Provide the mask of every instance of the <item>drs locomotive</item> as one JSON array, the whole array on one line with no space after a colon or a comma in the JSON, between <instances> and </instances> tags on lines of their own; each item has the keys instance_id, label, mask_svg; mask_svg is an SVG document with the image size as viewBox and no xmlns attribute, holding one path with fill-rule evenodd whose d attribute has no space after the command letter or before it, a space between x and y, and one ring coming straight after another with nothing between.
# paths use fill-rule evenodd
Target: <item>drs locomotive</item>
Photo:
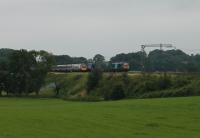
<instances>
[{"instance_id":1,"label":"drs locomotive","mask_svg":"<svg viewBox=\"0 0 200 138\"><path fill-rule=\"evenodd\" d=\"M112 71L113 71L116 72L114 71L118 72L125 71L129 71L130 67L128 63L120 62L116 63L112 63L111 70Z\"/></svg>"}]
</instances>

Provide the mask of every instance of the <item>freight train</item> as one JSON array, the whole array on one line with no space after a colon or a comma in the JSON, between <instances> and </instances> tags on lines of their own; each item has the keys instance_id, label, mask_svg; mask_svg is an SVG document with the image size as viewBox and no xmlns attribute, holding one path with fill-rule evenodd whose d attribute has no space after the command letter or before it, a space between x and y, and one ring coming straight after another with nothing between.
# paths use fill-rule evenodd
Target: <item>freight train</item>
<instances>
[{"instance_id":1,"label":"freight train","mask_svg":"<svg viewBox=\"0 0 200 138\"><path fill-rule=\"evenodd\" d=\"M92 63L88 63L90 64L73 64L59 65L53 66L51 70L53 71L51 72L91 72L95 67L96 66ZM103 70L106 72L122 72L129 71L129 67L130 68L128 63L122 62L118 62L114 63L110 63L106 65L106 66Z\"/></svg>"}]
</instances>

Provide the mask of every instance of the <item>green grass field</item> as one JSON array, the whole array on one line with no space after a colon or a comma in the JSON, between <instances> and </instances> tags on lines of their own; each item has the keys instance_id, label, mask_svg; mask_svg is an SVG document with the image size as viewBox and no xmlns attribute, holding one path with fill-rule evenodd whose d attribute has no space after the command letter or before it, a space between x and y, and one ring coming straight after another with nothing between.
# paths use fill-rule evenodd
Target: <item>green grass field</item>
<instances>
[{"instance_id":1,"label":"green grass field","mask_svg":"<svg viewBox=\"0 0 200 138\"><path fill-rule=\"evenodd\" d=\"M200 97L189 97L187 98L152 99L148 100L127 100L108 102L99 102L95 103L91 102L71 102L55 99L34 99L12 98L0 98L0 138L189 138L200 138Z\"/></svg>"}]
</instances>

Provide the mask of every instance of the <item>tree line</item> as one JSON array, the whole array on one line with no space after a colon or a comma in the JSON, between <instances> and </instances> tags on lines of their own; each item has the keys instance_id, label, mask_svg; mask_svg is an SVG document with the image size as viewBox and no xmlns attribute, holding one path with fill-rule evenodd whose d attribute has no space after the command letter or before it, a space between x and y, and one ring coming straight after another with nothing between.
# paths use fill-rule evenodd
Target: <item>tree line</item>
<instances>
[{"instance_id":1,"label":"tree line","mask_svg":"<svg viewBox=\"0 0 200 138\"><path fill-rule=\"evenodd\" d=\"M155 51L151 51L149 54L145 53L140 52L142 51L129 53L125 54L125 53L118 54L115 56L111 57L110 61L105 61L105 59L103 55L98 54L93 57L93 59L87 59L83 57L71 57L67 55L55 56L54 57L57 65L58 64L66 64L87 63L93 63L97 64L103 68L107 64L114 62L126 62L130 64L130 70L135 71L143 71L143 70L151 72L160 71L185 72L199 72L200 70L200 56L199 54L195 55L189 55L180 50L169 50L165 51L161 50L153 50Z\"/></svg>"},{"instance_id":2,"label":"tree line","mask_svg":"<svg viewBox=\"0 0 200 138\"><path fill-rule=\"evenodd\" d=\"M189 55L180 50L169 50L165 51L159 50L153 50L155 51L151 51L148 55L141 52L132 53L124 54L119 54L111 58L111 62L115 62L124 61L128 62L130 65L131 70L134 70L139 71L143 70L143 64L144 66L144 70L147 71L153 72L158 71L163 71L182 72L199 72L200 70L200 56L199 54L195 55Z\"/></svg>"},{"instance_id":3,"label":"tree line","mask_svg":"<svg viewBox=\"0 0 200 138\"><path fill-rule=\"evenodd\" d=\"M135 71L141 71L143 70L153 72L158 71L162 71L183 72L199 72L200 70L200 56L199 54L195 55L189 55L180 50L169 50L165 51L159 50L156 50L152 51L148 54L140 52L135 52L124 54L125 53L118 54L110 59L110 61L106 61L104 56L99 54L96 54L92 59L88 59L84 57L71 57L68 55L52 55L53 58L55 62L54 63L58 65L66 64L93 63L103 68L110 62L128 62L130 65L130 70ZM1 64L9 62L8 58L14 50L10 49L0 49L0 62Z\"/></svg>"}]
</instances>

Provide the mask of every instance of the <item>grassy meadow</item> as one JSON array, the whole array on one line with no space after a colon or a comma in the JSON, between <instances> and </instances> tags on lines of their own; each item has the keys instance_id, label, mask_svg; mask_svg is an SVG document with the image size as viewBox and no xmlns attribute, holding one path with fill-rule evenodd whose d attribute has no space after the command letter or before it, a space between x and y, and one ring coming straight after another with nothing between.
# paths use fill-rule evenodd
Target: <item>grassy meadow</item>
<instances>
[{"instance_id":1,"label":"grassy meadow","mask_svg":"<svg viewBox=\"0 0 200 138\"><path fill-rule=\"evenodd\" d=\"M128 100L105 102L73 102L56 99L39 99L17 98L0 98L0 137L3 138L73 138L132 138L130 137L139 138L200 138L200 97L188 97L186 98L177 98L137 100Z\"/></svg>"}]
</instances>

